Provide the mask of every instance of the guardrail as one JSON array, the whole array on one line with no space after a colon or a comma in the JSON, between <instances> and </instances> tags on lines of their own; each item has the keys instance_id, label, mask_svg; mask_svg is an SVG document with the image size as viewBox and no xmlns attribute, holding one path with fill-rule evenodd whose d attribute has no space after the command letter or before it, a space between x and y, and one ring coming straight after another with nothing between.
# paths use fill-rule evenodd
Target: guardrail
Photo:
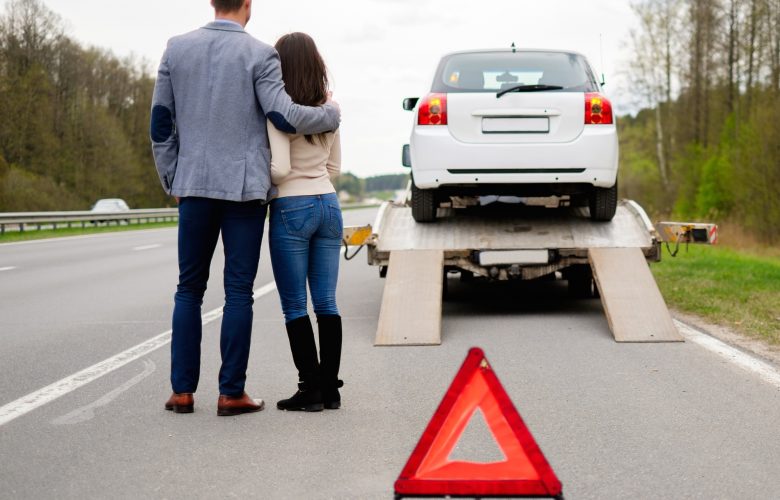
<instances>
[{"instance_id":1,"label":"guardrail","mask_svg":"<svg viewBox=\"0 0 780 500\"><path fill-rule=\"evenodd\" d=\"M125 221L130 224L132 220L138 223L156 221L172 221L178 219L178 208L167 208L165 209L138 209L121 212L103 212L81 211L0 213L0 235L4 234L7 226L17 226L20 232L24 231L25 227L36 226L38 230L44 225L51 225L55 230L59 224L68 227L80 224L82 228L89 224L96 225L100 223L120 222Z\"/></svg>"}]
</instances>

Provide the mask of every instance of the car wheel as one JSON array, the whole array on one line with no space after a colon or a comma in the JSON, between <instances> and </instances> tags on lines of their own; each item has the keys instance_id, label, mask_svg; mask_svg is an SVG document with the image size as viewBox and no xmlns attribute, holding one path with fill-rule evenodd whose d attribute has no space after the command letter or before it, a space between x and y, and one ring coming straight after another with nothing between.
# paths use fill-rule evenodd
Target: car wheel
<instances>
[{"instance_id":1,"label":"car wheel","mask_svg":"<svg viewBox=\"0 0 780 500\"><path fill-rule=\"evenodd\" d=\"M589 206L591 220L596 221L611 221L616 213L618 192L617 180L611 188L603 188L595 187L590 195Z\"/></svg>"},{"instance_id":2,"label":"car wheel","mask_svg":"<svg viewBox=\"0 0 780 500\"><path fill-rule=\"evenodd\" d=\"M417 188L412 180L412 215L415 221L420 223L433 222L436 220L436 209L437 211L435 192L432 190L425 190Z\"/></svg>"}]
</instances>

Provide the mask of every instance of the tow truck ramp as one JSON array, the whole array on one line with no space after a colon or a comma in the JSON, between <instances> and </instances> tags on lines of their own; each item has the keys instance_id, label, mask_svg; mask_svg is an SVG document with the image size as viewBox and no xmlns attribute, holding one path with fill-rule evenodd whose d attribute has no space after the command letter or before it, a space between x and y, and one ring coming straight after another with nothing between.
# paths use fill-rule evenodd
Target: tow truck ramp
<instances>
[{"instance_id":1,"label":"tow truck ramp","mask_svg":"<svg viewBox=\"0 0 780 500\"><path fill-rule=\"evenodd\" d=\"M443 251L439 250L398 250L391 253L376 335L375 345L436 345L441 344Z\"/></svg>"},{"instance_id":2,"label":"tow truck ramp","mask_svg":"<svg viewBox=\"0 0 780 500\"><path fill-rule=\"evenodd\" d=\"M633 201L621 201L614 220L605 223L591 222L582 209L558 210L523 210L454 212L432 224L417 224L412 218L410 208L401 204L386 203L381 207L368 239L352 237L360 231L368 235L367 228L351 228L344 243L368 245L368 264L379 266L386 281L375 341L375 345L437 345L441 343L443 281L446 271L454 269L495 280L532 279L560 272L571 288L579 280L580 289L588 289L592 280L599 293L612 334L617 342L683 342L649 268L648 261L659 261L661 241L700 242L689 237L702 226L717 237L717 228L712 225L669 223L659 223L665 231L675 236L665 238L658 233L641 207Z\"/></svg>"},{"instance_id":3,"label":"tow truck ramp","mask_svg":"<svg viewBox=\"0 0 780 500\"><path fill-rule=\"evenodd\" d=\"M611 332L617 342L680 342L685 341L677 329L641 250L637 248L589 248L589 260Z\"/></svg>"}]
</instances>

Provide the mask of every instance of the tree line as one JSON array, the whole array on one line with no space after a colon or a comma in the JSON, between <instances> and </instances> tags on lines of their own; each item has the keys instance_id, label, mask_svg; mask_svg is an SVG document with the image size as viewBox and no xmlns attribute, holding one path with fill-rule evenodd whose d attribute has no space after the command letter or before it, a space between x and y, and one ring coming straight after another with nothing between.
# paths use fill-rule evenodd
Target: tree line
<instances>
[{"instance_id":1,"label":"tree line","mask_svg":"<svg viewBox=\"0 0 780 500\"><path fill-rule=\"evenodd\" d=\"M118 58L109 52L98 48L85 48L65 34L62 20L39 0L9 0L0 20L0 116L4 117L0 122L0 211L84 209L100 197L122 197L133 207L164 206L170 202L160 188L155 174L148 135L149 110L154 81L139 61Z\"/></svg>"},{"instance_id":2,"label":"tree line","mask_svg":"<svg viewBox=\"0 0 780 500\"><path fill-rule=\"evenodd\" d=\"M628 63L628 89L642 108L636 115L619 119L621 147L621 188L623 195L638 200L656 214L731 222L741 226L767 243L777 242L780 237L780 55L780 0L635 0L632 4L638 26L631 34L631 53Z\"/></svg>"},{"instance_id":3,"label":"tree line","mask_svg":"<svg viewBox=\"0 0 780 500\"><path fill-rule=\"evenodd\" d=\"M735 222L770 244L780 237L780 0L634 0L632 6L637 22L629 43L631 54L627 62L628 90L642 110L619 120L621 147L621 195L637 200L656 215ZM148 136L149 109L154 80L140 60L121 59L101 48L84 47L66 34L62 20L39 0L9 0L0 18L0 117L0 207L0 211L83 209L101 197L123 197L134 207L166 206L171 203L160 188L153 165ZM355 193L403 187L405 174L365 181L352 175L342 177L338 187Z\"/></svg>"},{"instance_id":4,"label":"tree line","mask_svg":"<svg viewBox=\"0 0 780 500\"><path fill-rule=\"evenodd\" d=\"M110 52L99 48L84 48L65 33L63 21L40 0L10 0L0 18L0 114L4 119L0 121L0 211L86 210L98 198L124 198L132 208L167 206L172 200L163 193L155 171L148 134L149 113L154 82L142 61L118 58ZM358 197L367 192L405 188L408 173L363 179L348 173L337 180L337 188Z\"/></svg>"},{"instance_id":5,"label":"tree line","mask_svg":"<svg viewBox=\"0 0 780 500\"><path fill-rule=\"evenodd\" d=\"M409 173L379 175L363 178L358 177L348 172L341 175L334 180L334 186L338 192L344 191L348 193L353 197L360 198L367 194L371 193L387 191L395 191L406 188L409 178Z\"/></svg>"}]
</instances>

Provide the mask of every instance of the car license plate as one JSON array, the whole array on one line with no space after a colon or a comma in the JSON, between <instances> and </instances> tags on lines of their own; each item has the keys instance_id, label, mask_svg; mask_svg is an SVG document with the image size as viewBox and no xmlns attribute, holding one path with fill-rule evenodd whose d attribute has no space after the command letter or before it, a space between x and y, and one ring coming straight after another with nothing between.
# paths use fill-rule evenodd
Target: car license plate
<instances>
[{"instance_id":1,"label":"car license plate","mask_svg":"<svg viewBox=\"0 0 780 500\"><path fill-rule=\"evenodd\" d=\"M483 266L493 265L530 264L545 264L549 263L549 250L505 250L503 251L485 251L479 252L479 263Z\"/></svg>"},{"instance_id":2,"label":"car license plate","mask_svg":"<svg viewBox=\"0 0 780 500\"><path fill-rule=\"evenodd\" d=\"M549 133L549 117L497 117L493 118L485 117L482 121L482 132L486 134L501 134L524 133Z\"/></svg>"}]
</instances>

